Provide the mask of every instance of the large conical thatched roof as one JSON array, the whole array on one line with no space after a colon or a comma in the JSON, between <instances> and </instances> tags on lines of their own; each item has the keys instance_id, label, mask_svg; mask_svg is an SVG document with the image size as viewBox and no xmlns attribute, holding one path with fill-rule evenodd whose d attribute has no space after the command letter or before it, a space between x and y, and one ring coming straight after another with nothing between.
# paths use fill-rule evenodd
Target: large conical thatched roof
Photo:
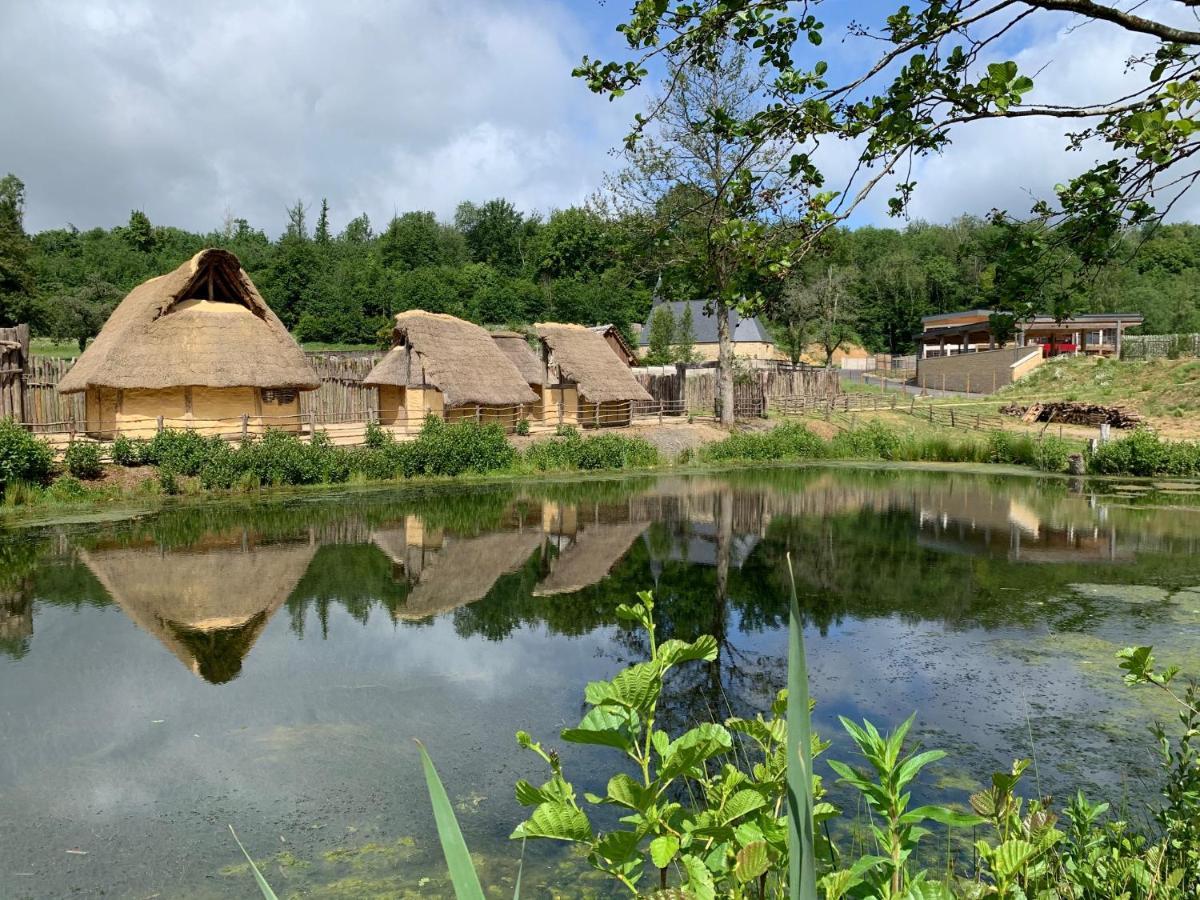
<instances>
[{"instance_id":1,"label":"large conical thatched roof","mask_svg":"<svg viewBox=\"0 0 1200 900\"><path fill-rule=\"evenodd\" d=\"M283 605L306 571L318 547L306 542L263 545L244 550L239 547L193 551L158 552L134 548L81 552L82 559L117 604L134 623L157 638L193 673L213 683L225 683L238 675L242 662L271 616Z\"/></svg>"},{"instance_id":2,"label":"large conical thatched roof","mask_svg":"<svg viewBox=\"0 0 1200 900\"><path fill-rule=\"evenodd\" d=\"M522 375L482 327L452 316L414 310L397 314L393 338L394 346L363 380L367 386L392 385L408 387L431 385L442 392L445 407L469 404L504 406L536 402L537 398Z\"/></svg>"},{"instance_id":3,"label":"large conical thatched roof","mask_svg":"<svg viewBox=\"0 0 1200 900\"><path fill-rule=\"evenodd\" d=\"M422 619L481 600L501 576L519 569L542 542L543 536L539 530L530 529L523 531L489 533L478 537L455 539L450 537L432 561L428 561L404 606L395 613L397 619Z\"/></svg>"},{"instance_id":4,"label":"large conical thatched roof","mask_svg":"<svg viewBox=\"0 0 1200 900\"><path fill-rule=\"evenodd\" d=\"M546 380L545 367L529 344L525 336L514 331L498 331L491 334L493 340L500 349L516 367L528 384L542 386Z\"/></svg>"},{"instance_id":5,"label":"large conical thatched roof","mask_svg":"<svg viewBox=\"0 0 1200 900\"><path fill-rule=\"evenodd\" d=\"M617 356L601 334L581 325L548 323L538 323L535 328L549 350L553 364L557 366L564 378L577 384L581 397L594 403L631 400L650 401L651 397Z\"/></svg>"},{"instance_id":6,"label":"large conical thatched roof","mask_svg":"<svg viewBox=\"0 0 1200 900\"><path fill-rule=\"evenodd\" d=\"M127 295L105 324L100 333L58 385L59 392L70 393L93 387L157 389L194 386L317 389L320 385L303 352L274 313L270 310L232 252L207 248L170 273L145 282Z\"/></svg>"},{"instance_id":7,"label":"large conical thatched roof","mask_svg":"<svg viewBox=\"0 0 1200 900\"><path fill-rule=\"evenodd\" d=\"M628 551L633 543L648 528L648 522L621 524L597 524L589 526L579 533L574 544L567 549L553 562L550 574L536 586L533 596L549 596L576 592L602 580Z\"/></svg>"}]
</instances>

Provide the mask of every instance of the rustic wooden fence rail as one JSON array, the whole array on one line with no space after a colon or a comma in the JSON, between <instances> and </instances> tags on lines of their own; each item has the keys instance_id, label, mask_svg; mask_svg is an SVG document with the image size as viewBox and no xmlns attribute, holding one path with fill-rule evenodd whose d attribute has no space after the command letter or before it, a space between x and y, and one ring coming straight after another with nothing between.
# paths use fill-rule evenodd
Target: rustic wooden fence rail
<instances>
[{"instance_id":1,"label":"rustic wooden fence rail","mask_svg":"<svg viewBox=\"0 0 1200 900\"><path fill-rule=\"evenodd\" d=\"M25 368L29 355L29 329L26 324L13 327L0 328L0 419L11 418L24 422Z\"/></svg>"},{"instance_id":2,"label":"rustic wooden fence rail","mask_svg":"<svg viewBox=\"0 0 1200 900\"><path fill-rule=\"evenodd\" d=\"M735 381L734 394L735 414L739 417L763 416L769 408L772 399L785 397L834 398L841 395L841 372L835 369L799 367L794 369L754 370L739 374ZM716 407L716 370L712 368L687 368L679 365L673 373L634 370L635 377L651 396L655 404L662 402L680 410L679 414L713 415Z\"/></svg>"}]
</instances>

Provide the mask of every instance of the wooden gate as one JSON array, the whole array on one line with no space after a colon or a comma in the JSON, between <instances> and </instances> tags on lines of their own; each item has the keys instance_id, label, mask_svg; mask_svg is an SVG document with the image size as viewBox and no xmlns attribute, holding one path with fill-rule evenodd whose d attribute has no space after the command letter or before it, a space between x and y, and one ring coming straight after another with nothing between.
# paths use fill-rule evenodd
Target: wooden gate
<instances>
[{"instance_id":1,"label":"wooden gate","mask_svg":"<svg viewBox=\"0 0 1200 900\"><path fill-rule=\"evenodd\" d=\"M24 388L25 370L29 357L29 329L27 325L20 325L9 328L0 328L0 419L11 418L21 422L25 421L24 402Z\"/></svg>"}]
</instances>

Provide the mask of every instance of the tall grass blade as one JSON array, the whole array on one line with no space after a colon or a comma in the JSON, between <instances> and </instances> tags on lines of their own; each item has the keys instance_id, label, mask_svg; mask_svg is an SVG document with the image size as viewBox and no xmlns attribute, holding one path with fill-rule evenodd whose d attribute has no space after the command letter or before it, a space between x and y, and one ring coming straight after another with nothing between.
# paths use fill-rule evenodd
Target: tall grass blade
<instances>
[{"instance_id":1,"label":"tall grass blade","mask_svg":"<svg viewBox=\"0 0 1200 900\"><path fill-rule=\"evenodd\" d=\"M485 900L482 888L448 796L429 755L423 745L417 741L439 837L457 900Z\"/></svg>"},{"instance_id":2,"label":"tall grass blade","mask_svg":"<svg viewBox=\"0 0 1200 900\"><path fill-rule=\"evenodd\" d=\"M231 824L229 828L234 839L249 864L255 880L264 900L278 900L277 896L265 879L241 842Z\"/></svg>"},{"instance_id":3,"label":"tall grass blade","mask_svg":"<svg viewBox=\"0 0 1200 900\"><path fill-rule=\"evenodd\" d=\"M525 840L522 838L522 848L517 875L513 900L520 900L520 892L523 869L525 846Z\"/></svg>"},{"instance_id":4,"label":"tall grass blade","mask_svg":"<svg viewBox=\"0 0 1200 900\"><path fill-rule=\"evenodd\" d=\"M790 552L786 557L791 588L788 651L787 752L787 793L789 856L789 900L817 900L813 822L812 771L809 687L803 634Z\"/></svg>"}]
</instances>

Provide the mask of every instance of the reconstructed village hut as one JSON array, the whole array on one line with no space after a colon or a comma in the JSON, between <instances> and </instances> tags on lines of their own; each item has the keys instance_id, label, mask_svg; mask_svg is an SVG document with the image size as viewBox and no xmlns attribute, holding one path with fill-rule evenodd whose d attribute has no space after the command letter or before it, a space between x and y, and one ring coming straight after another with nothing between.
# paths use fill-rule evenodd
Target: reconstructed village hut
<instances>
[{"instance_id":1,"label":"reconstructed village hut","mask_svg":"<svg viewBox=\"0 0 1200 900\"><path fill-rule=\"evenodd\" d=\"M498 331L491 334L492 338L496 345L516 367L538 399L527 411L526 418L533 422L542 422L544 414L543 396L546 380L546 367L523 334L512 331Z\"/></svg>"},{"instance_id":2,"label":"reconstructed village hut","mask_svg":"<svg viewBox=\"0 0 1200 900\"><path fill-rule=\"evenodd\" d=\"M240 537L183 551L154 552L154 548L127 548L81 551L81 558L116 603L134 623L157 638L191 672L214 685L230 681L240 673L242 664L270 618L286 601L308 569L318 545L304 541L243 547Z\"/></svg>"},{"instance_id":3,"label":"reconstructed village hut","mask_svg":"<svg viewBox=\"0 0 1200 900\"><path fill-rule=\"evenodd\" d=\"M172 272L150 280L135 288L122 302L59 385L61 393L86 392L86 431L98 437L153 435L161 417L164 428L193 428L211 433L237 433L247 415L249 428L259 432L268 428L300 430L299 391L318 389L320 383L301 349L262 298L234 255L224 250L206 249Z\"/></svg>"},{"instance_id":4,"label":"reconstructed village hut","mask_svg":"<svg viewBox=\"0 0 1200 900\"><path fill-rule=\"evenodd\" d=\"M516 367L482 327L451 316L415 310L398 314L393 334L393 347L364 379L363 384L379 388L378 412L380 424L417 432L427 415L433 414L448 421L475 420L513 426L539 398Z\"/></svg>"},{"instance_id":5,"label":"reconstructed village hut","mask_svg":"<svg viewBox=\"0 0 1200 900\"><path fill-rule=\"evenodd\" d=\"M632 418L633 403L652 399L609 345L602 335L582 325L542 323L534 325L542 343L542 357L547 370L547 384L545 394L545 413L547 421L596 427L628 424Z\"/></svg>"}]
</instances>

